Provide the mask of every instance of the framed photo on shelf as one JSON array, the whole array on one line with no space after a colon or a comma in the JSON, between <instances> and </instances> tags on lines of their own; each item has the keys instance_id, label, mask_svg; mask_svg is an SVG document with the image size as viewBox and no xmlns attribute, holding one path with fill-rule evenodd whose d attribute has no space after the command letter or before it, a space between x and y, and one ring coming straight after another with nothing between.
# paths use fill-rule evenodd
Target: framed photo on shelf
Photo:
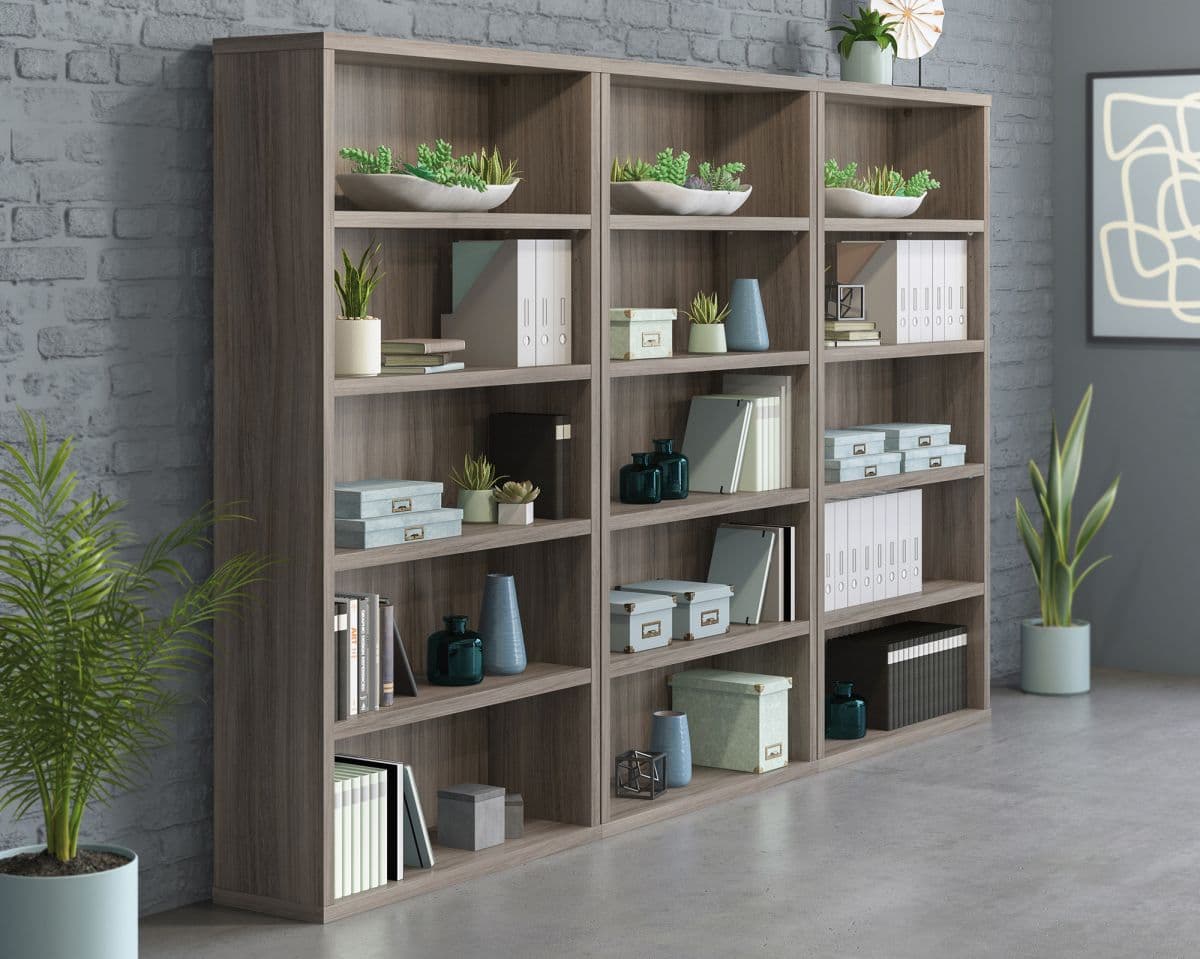
<instances>
[{"instance_id":1,"label":"framed photo on shelf","mask_svg":"<svg viewBox=\"0 0 1200 959\"><path fill-rule=\"evenodd\" d=\"M1095 340L1152 341L1200 344L1200 70L1179 70L1088 74L1088 158L1088 281L1089 338Z\"/></svg>"}]
</instances>

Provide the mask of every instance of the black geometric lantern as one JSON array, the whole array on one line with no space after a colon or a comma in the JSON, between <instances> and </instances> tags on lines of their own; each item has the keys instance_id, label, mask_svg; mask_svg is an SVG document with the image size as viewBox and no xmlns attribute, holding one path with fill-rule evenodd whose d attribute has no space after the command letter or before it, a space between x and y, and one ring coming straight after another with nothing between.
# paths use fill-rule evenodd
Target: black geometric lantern
<instances>
[{"instance_id":1,"label":"black geometric lantern","mask_svg":"<svg viewBox=\"0 0 1200 959\"><path fill-rule=\"evenodd\" d=\"M665 754L660 752L648 752L634 749L620 754L616 759L616 795L621 796L637 797L652 800L666 790L665 761Z\"/></svg>"}]
</instances>

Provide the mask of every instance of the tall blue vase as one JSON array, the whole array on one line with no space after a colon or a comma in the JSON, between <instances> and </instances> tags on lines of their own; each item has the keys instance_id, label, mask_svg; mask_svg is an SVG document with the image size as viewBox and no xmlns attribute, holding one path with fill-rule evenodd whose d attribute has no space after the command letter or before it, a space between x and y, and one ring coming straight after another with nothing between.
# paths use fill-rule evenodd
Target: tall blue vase
<instances>
[{"instance_id":1,"label":"tall blue vase","mask_svg":"<svg viewBox=\"0 0 1200 959\"><path fill-rule=\"evenodd\" d=\"M668 788L676 788L688 785L692 777L692 757L690 736L686 714L669 710L660 710L652 713L652 721L650 751L664 753L666 757L666 776Z\"/></svg>"},{"instance_id":2,"label":"tall blue vase","mask_svg":"<svg viewBox=\"0 0 1200 959\"><path fill-rule=\"evenodd\" d=\"M759 281L752 279L733 279L729 303L730 312L725 322L727 350L735 352L748 351L767 351L770 345Z\"/></svg>"},{"instance_id":3,"label":"tall blue vase","mask_svg":"<svg viewBox=\"0 0 1200 959\"><path fill-rule=\"evenodd\" d=\"M522 625L513 576L508 574L489 573L486 578L478 629L483 639L484 671L486 675L515 675L524 672L528 665Z\"/></svg>"}]
</instances>

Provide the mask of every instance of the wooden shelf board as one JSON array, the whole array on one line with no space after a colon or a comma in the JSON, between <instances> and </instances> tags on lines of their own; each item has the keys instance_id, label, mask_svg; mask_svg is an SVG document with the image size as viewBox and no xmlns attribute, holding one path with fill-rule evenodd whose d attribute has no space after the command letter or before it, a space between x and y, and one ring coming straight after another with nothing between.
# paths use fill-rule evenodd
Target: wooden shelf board
<instances>
[{"instance_id":1,"label":"wooden shelf board","mask_svg":"<svg viewBox=\"0 0 1200 959\"><path fill-rule=\"evenodd\" d=\"M923 591L838 610L827 611L824 615L824 625L826 629L841 627L899 614L913 612L963 600L983 596L986 586L981 582L949 580L934 580L923 583Z\"/></svg>"},{"instance_id":2,"label":"wooden shelf board","mask_svg":"<svg viewBox=\"0 0 1200 959\"><path fill-rule=\"evenodd\" d=\"M991 102L990 95L962 91L942 90L901 85L884 85L853 82L822 78L817 81L817 88L826 94L827 103L865 105L903 109L908 108L935 108L949 106L988 106Z\"/></svg>"},{"instance_id":3,"label":"wooden shelf board","mask_svg":"<svg viewBox=\"0 0 1200 959\"><path fill-rule=\"evenodd\" d=\"M797 350L791 351L736 352L720 354L679 354L668 358L609 362L609 378L614 379L643 376L681 374L744 369L770 368L807 365L810 361L810 352Z\"/></svg>"},{"instance_id":4,"label":"wooden shelf board","mask_svg":"<svg viewBox=\"0 0 1200 959\"><path fill-rule=\"evenodd\" d=\"M990 709L973 709L967 708L942 716L889 731L869 729L865 738L857 740L825 740L823 757L819 762L820 769L824 769L887 752L897 748L931 738L990 719Z\"/></svg>"},{"instance_id":5,"label":"wooden shelf board","mask_svg":"<svg viewBox=\"0 0 1200 959\"><path fill-rule=\"evenodd\" d=\"M486 676L481 683L471 686L452 687L431 685L422 677L417 677L419 695L415 697L396 696L395 705L334 722L334 740L340 741L367 733L393 728L588 684L591 677L590 668L531 661L523 673L513 676Z\"/></svg>"},{"instance_id":6,"label":"wooden shelf board","mask_svg":"<svg viewBox=\"0 0 1200 959\"><path fill-rule=\"evenodd\" d=\"M538 520L527 526L511 526L495 524L463 524L461 536L369 549L336 548L334 552L334 571L364 569L399 563L414 562L444 556L523 545L553 540L586 536L591 533L591 521L586 519Z\"/></svg>"},{"instance_id":7,"label":"wooden shelf board","mask_svg":"<svg viewBox=\"0 0 1200 959\"><path fill-rule=\"evenodd\" d=\"M986 229L986 221L973 219L867 218L825 218L823 230L827 233L837 232L854 233L869 232L906 233L983 233Z\"/></svg>"},{"instance_id":8,"label":"wooden shelf board","mask_svg":"<svg viewBox=\"0 0 1200 959\"><path fill-rule=\"evenodd\" d=\"M591 229L591 214L517 214L492 212L476 213L406 212L335 210L333 215L335 229L414 229L437 230L516 230L539 231L581 231Z\"/></svg>"},{"instance_id":9,"label":"wooden shelf board","mask_svg":"<svg viewBox=\"0 0 1200 959\"><path fill-rule=\"evenodd\" d=\"M474 367L454 372L436 374L400 375L385 374L378 376L354 377L335 377L333 391L335 396L363 396L399 393L478 388L590 380L591 366L587 364L565 364L561 365L509 368Z\"/></svg>"},{"instance_id":10,"label":"wooden shelf board","mask_svg":"<svg viewBox=\"0 0 1200 959\"><path fill-rule=\"evenodd\" d=\"M764 232L807 232L810 228L810 220L806 217L706 216L612 214L609 220L610 229L618 231L678 231L721 232L751 231Z\"/></svg>"},{"instance_id":11,"label":"wooden shelf board","mask_svg":"<svg viewBox=\"0 0 1200 959\"><path fill-rule=\"evenodd\" d=\"M785 506L809 502L810 494L807 489L787 488L779 490L730 494L692 493L684 500L666 501L652 505L628 504L612 501L610 508L610 529L618 530Z\"/></svg>"},{"instance_id":12,"label":"wooden shelf board","mask_svg":"<svg viewBox=\"0 0 1200 959\"><path fill-rule=\"evenodd\" d=\"M847 499L897 490L984 477L986 470L983 464L968 463L962 466L934 469L839 483L825 483L823 496L826 501Z\"/></svg>"},{"instance_id":13,"label":"wooden shelf board","mask_svg":"<svg viewBox=\"0 0 1200 959\"><path fill-rule=\"evenodd\" d=\"M789 639L808 635L810 629L808 621L790 621L778 623L763 623L755 626L739 625L731 626L727 634L694 641L672 641L667 647L638 653L609 652L609 678L615 678Z\"/></svg>"},{"instance_id":14,"label":"wooden shelf board","mask_svg":"<svg viewBox=\"0 0 1200 959\"><path fill-rule=\"evenodd\" d=\"M981 340L970 339L932 343L894 344L864 347L824 348L822 354L824 363L886 360L932 356L981 353L985 351L985 343Z\"/></svg>"}]
</instances>

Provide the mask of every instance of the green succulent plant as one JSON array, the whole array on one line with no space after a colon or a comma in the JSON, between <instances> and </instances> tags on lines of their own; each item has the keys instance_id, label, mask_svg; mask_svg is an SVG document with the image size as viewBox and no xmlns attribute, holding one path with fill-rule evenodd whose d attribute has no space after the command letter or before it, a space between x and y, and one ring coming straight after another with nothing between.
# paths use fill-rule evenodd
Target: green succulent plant
<instances>
[{"instance_id":1,"label":"green succulent plant","mask_svg":"<svg viewBox=\"0 0 1200 959\"><path fill-rule=\"evenodd\" d=\"M498 475L494 465L483 453L476 457L468 453L464 455L463 467L461 471L452 468L450 475L451 481L461 489L469 491L486 491L491 490L508 477Z\"/></svg>"},{"instance_id":2,"label":"green succulent plant","mask_svg":"<svg viewBox=\"0 0 1200 959\"><path fill-rule=\"evenodd\" d=\"M670 183L682 187L687 179L690 154L683 150L676 156L673 148L667 148L657 153L654 164L649 164L642 160L627 159L624 165L614 158L611 176L612 182L652 181Z\"/></svg>"},{"instance_id":3,"label":"green succulent plant","mask_svg":"<svg viewBox=\"0 0 1200 959\"><path fill-rule=\"evenodd\" d=\"M354 162L352 172L358 174L387 174L395 171L393 152L389 147L380 145L374 154L362 149L351 147L344 147L339 150L339 156Z\"/></svg>"},{"instance_id":4,"label":"green succulent plant","mask_svg":"<svg viewBox=\"0 0 1200 959\"><path fill-rule=\"evenodd\" d=\"M334 271L334 283L341 305L341 316L346 319L362 319L369 316L369 301L374 291L383 277L379 272L377 257L381 249L381 244L377 244L373 247L368 245L357 263L352 262L346 251L342 249L343 272Z\"/></svg>"},{"instance_id":5,"label":"green succulent plant","mask_svg":"<svg viewBox=\"0 0 1200 959\"><path fill-rule=\"evenodd\" d=\"M870 168L864 175L859 175L857 163L851 162L841 168L835 158L826 161L824 169L824 183L827 188L847 188L881 196L919 197L932 190L940 189L941 184L926 170L919 171L910 178L905 178L902 172L888 166Z\"/></svg>"},{"instance_id":6,"label":"green succulent plant","mask_svg":"<svg viewBox=\"0 0 1200 959\"><path fill-rule=\"evenodd\" d=\"M694 297L689 309L685 310L685 315L691 323L698 325L715 325L723 322L730 312L728 305L720 305L716 292L711 294L697 293Z\"/></svg>"},{"instance_id":7,"label":"green succulent plant","mask_svg":"<svg viewBox=\"0 0 1200 959\"><path fill-rule=\"evenodd\" d=\"M458 186L485 192L487 185L483 176L472 169L468 157L454 157L451 144L439 138L431 149L425 142L417 146L417 163L403 162L403 172L446 186Z\"/></svg>"},{"instance_id":8,"label":"green succulent plant","mask_svg":"<svg viewBox=\"0 0 1200 959\"><path fill-rule=\"evenodd\" d=\"M531 481L524 481L520 482L510 481L493 489L493 495L497 502L508 504L521 504L532 503L540 493L540 488L533 485Z\"/></svg>"},{"instance_id":9,"label":"green succulent plant","mask_svg":"<svg viewBox=\"0 0 1200 959\"><path fill-rule=\"evenodd\" d=\"M684 185L690 188L717 191L735 191L743 189L739 176L746 168L744 163L735 161L716 166L705 160L698 165L697 174L687 178Z\"/></svg>"},{"instance_id":10,"label":"green succulent plant","mask_svg":"<svg viewBox=\"0 0 1200 959\"><path fill-rule=\"evenodd\" d=\"M517 178L517 161L505 162L501 156L499 149L494 146L490 155L486 148L481 148L478 153L468 154L461 158L469 172L478 177L487 185L509 185Z\"/></svg>"},{"instance_id":11,"label":"green succulent plant","mask_svg":"<svg viewBox=\"0 0 1200 959\"><path fill-rule=\"evenodd\" d=\"M837 24L829 28L831 32L842 32L843 36L838 44L838 49L843 58L849 58L854 44L861 41L876 42L881 50L891 49L895 53L899 53L894 31L895 23L888 15L859 6L857 16L843 15L848 24Z\"/></svg>"}]
</instances>

